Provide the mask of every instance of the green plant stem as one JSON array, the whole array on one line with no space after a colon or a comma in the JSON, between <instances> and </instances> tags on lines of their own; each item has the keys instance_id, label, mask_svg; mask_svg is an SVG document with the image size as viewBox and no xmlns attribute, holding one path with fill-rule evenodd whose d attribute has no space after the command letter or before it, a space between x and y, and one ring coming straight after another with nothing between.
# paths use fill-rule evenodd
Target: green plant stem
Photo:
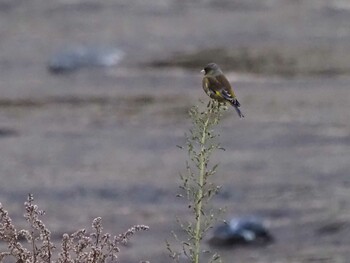
<instances>
[{"instance_id":1,"label":"green plant stem","mask_svg":"<svg viewBox=\"0 0 350 263\"><path fill-rule=\"evenodd\" d=\"M200 157L199 183L199 187L196 198L195 203L196 220L195 237L195 252L194 263L199 263L200 248L201 234L201 216L202 212L203 192L204 181L205 171L205 156L204 158L205 150L205 146L207 138L207 131L209 123L211 110L210 111L204 124L201 138L200 142L201 146Z\"/></svg>"}]
</instances>

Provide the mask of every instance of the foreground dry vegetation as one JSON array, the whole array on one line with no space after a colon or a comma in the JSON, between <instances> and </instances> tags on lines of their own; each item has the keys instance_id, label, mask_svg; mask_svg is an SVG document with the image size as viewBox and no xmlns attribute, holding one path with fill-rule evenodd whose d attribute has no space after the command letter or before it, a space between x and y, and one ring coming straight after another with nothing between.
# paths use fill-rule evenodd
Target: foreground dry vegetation
<instances>
[{"instance_id":1,"label":"foreground dry vegetation","mask_svg":"<svg viewBox=\"0 0 350 263\"><path fill-rule=\"evenodd\" d=\"M148 230L150 227L143 225L136 225L130 228L124 233L114 236L103 231L102 222L102 217L95 218L92 223L92 231L90 234L86 229L81 229L71 234L64 234L61 243L61 247L58 251L51 240L51 233L40 218L44 215L44 211L40 210L34 202L33 196L29 194L28 199L25 203L25 212L24 216L28 224L28 229L17 230L8 213L0 202L0 240L7 242L8 250L4 252L0 252L0 260L2 263L5 259L13 257L17 263L29 263L54 262L61 263L84 262L99 263L117 261L120 250L120 245L125 245L136 232Z\"/></svg>"}]
</instances>

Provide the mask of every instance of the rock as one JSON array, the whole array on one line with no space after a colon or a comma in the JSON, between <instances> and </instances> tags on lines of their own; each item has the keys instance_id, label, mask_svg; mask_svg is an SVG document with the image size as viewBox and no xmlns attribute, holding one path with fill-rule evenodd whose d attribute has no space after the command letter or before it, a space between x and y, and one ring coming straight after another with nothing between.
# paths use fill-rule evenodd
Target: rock
<instances>
[{"instance_id":1,"label":"rock","mask_svg":"<svg viewBox=\"0 0 350 263\"><path fill-rule=\"evenodd\" d=\"M10 128L0 128L0 138L7 137L9 137L18 136L19 132L14 129Z\"/></svg>"},{"instance_id":2,"label":"rock","mask_svg":"<svg viewBox=\"0 0 350 263\"><path fill-rule=\"evenodd\" d=\"M55 54L49 59L48 66L48 70L52 73L56 74L65 73L69 73L82 68L93 67L110 67L119 64L124 56L124 52L116 48L109 48L89 47L79 46L72 48L63 50Z\"/></svg>"},{"instance_id":3,"label":"rock","mask_svg":"<svg viewBox=\"0 0 350 263\"><path fill-rule=\"evenodd\" d=\"M209 240L209 244L215 246L223 246L246 245L265 245L270 243L273 241L273 237L267 229L262 220L256 217L242 217L231 219L228 223L224 223L216 227L213 232L212 236Z\"/></svg>"},{"instance_id":4,"label":"rock","mask_svg":"<svg viewBox=\"0 0 350 263\"><path fill-rule=\"evenodd\" d=\"M319 227L316 231L317 234L322 235L326 235L335 234L339 232L344 230L345 228L349 228L349 226L348 222L344 221L335 221L333 222L329 222Z\"/></svg>"}]
</instances>

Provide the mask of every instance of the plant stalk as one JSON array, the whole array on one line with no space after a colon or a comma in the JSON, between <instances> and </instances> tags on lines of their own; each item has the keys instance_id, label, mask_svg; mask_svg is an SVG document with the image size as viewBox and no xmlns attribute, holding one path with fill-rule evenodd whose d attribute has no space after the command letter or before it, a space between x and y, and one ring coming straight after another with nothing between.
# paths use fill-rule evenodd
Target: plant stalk
<instances>
[{"instance_id":1,"label":"plant stalk","mask_svg":"<svg viewBox=\"0 0 350 263\"><path fill-rule=\"evenodd\" d=\"M207 131L211 114L211 109L204 124L200 142L201 145L200 158L199 183L199 187L196 198L195 203L196 222L195 235L195 252L194 263L199 263L200 248L201 234L201 218L202 210L203 196L203 192L205 172L205 146L207 138Z\"/></svg>"}]
</instances>

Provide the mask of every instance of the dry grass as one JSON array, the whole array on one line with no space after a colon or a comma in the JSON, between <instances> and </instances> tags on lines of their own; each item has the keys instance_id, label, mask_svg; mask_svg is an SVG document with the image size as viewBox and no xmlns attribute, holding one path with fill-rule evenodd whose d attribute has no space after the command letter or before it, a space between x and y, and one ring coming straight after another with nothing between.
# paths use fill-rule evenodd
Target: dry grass
<instances>
[{"instance_id":1,"label":"dry grass","mask_svg":"<svg viewBox=\"0 0 350 263\"><path fill-rule=\"evenodd\" d=\"M143 225L135 225L123 233L115 236L103 232L102 217L95 218L92 223L92 232L90 233L83 229L78 230L72 234L63 234L60 251L55 247L51 240L51 233L40 218L46 213L40 209L34 203L33 195L29 194L28 199L25 203L25 212L24 216L28 224L28 229L24 229L18 230L14 225L11 218L0 202L0 240L6 242L8 249L0 253L0 261L3 262L7 258L11 258L15 259L17 263L32 263L53 262L62 263L85 262L93 263L112 262L117 262L121 244L126 244L129 240L136 232L148 230L150 227Z\"/></svg>"}]
</instances>

